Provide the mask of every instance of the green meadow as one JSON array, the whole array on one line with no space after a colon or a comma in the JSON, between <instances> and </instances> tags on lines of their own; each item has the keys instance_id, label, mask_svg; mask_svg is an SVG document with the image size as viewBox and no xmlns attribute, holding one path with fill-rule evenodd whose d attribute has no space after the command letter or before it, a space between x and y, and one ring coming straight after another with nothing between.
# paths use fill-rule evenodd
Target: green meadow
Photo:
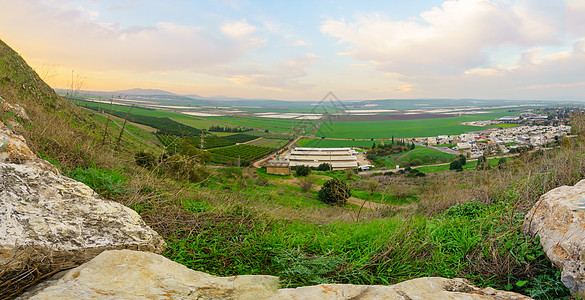
<instances>
[{"instance_id":1,"label":"green meadow","mask_svg":"<svg viewBox=\"0 0 585 300\"><path fill-rule=\"evenodd\" d=\"M462 122L494 119L511 114L507 112L498 112L473 116L456 117L452 117L428 119L406 120L370 121L344 122L339 122L333 121L322 124L314 135L335 138L389 138L393 136L398 138L422 137L444 135L455 135L484 129L483 127L459 125Z\"/></svg>"}]
</instances>

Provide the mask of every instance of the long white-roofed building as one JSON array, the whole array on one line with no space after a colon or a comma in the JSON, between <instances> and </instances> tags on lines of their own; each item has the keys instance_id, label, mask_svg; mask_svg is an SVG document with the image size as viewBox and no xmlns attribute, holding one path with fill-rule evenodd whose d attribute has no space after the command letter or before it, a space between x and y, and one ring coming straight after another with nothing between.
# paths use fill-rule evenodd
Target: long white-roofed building
<instances>
[{"instance_id":1,"label":"long white-roofed building","mask_svg":"<svg viewBox=\"0 0 585 300\"><path fill-rule=\"evenodd\" d=\"M340 170L350 168L358 168L359 164L357 156L358 152L350 148L316 148L296 147L286 155L285 159L289 161L291 167L303 165L311 167L317 167L323 163L328 163L332 165L333 170Z\"/></svg>"}]
</instances>

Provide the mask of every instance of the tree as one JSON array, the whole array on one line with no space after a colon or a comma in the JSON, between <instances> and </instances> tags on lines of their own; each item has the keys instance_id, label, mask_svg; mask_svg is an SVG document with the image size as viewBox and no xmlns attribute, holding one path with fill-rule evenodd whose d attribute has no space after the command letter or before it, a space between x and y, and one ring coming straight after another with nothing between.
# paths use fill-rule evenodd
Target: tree
<instances>
[{"instance_id":1,"label":"tree","mask_svg":"<svg viewBox=\"0 0 585 300\"><path fill-rule=\"evenodd\" d=\"M463 170L461 162L459 159L456 160L450 163L450 170L462 171Z\"/></svg>"},{"instance_id":2,"label":"tree","mask_svg":"<svg viewBox=\"0 0 585 300\"><path fill-rule=\"evenodd\" d=\"M317 167L317 171L331 171L332 169L332 165L328 163L322 163Z\"/></svg>"},{"instance_id":3,"label":"tree","mask_svg":"<svg viewBox=\"0 0 585 300\"><path fill-rule=\"evenodd\" d=\"M460 161L462 166L466 164L466 157L462 154L460 154L459 158L459 162Z\"/></svg>"},{"instance_id":4,"label":"tree","mask_svg":"<svg viewBox=\"0 0 585 300\"><path fill-rule=\"evenodd\" d=\"M319 200L329 205L342 206L346 203L347 199L350 197L350 193L351 189L347 184L336 178L333 178L325 183L320 191L319 190L318 196Z\"/></svg>"},{"instance_id":5,"label":"tree","mask_svg":"<svg viewBox=\"0 0 585 300\"><path fill-rule=\"evenodd\" d=\"M372 146L372 149L376 148L376 143L374 142Z\"/></svg>"},{"instance_id":6,"label":"tree","mask_svg":"<svg viewBox=\"0 0 585 300\"><path fill-rule=\"evenodd\" d=\"M304 193L308 192L312 187L316 179L309 176L307 176L305 177L299 178L297 183Z\"/></svg>"},{"instance_id":7,"label":"tree","mask_svg":"<svg viewBox=\"0 0 585 300\"><path fill-rule=\"evenodd\" d=\"M303 177L309 175L310 171L310 169L309 167L304 165L299 165L301 166L297 166L296 171L296 175L300 177Z\"/></svg>"},{"instance_id":8,"label":"tree","mask_svg":"<svg viewBox=\"0 0 585 300\"><path fill-rule=\"evenodd\" d=\"M476 168L478 170L486 170L490 168L489 161L486 157L487 156L483 155L482 156L478 158Z\"/></svg>"}]
</instances>

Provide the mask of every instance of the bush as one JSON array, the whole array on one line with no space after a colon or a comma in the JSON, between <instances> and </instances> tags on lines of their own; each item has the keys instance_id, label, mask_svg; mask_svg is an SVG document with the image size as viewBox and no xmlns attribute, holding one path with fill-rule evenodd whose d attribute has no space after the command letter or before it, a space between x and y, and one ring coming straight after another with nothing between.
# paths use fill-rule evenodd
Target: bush
<instances>
[{"instance_id":1,"label":"bush","mask_svg":"<svg viewBox=\"0 0 585 300\"><path fill-rule=\"evenodd\" d=\"M325 183L320 191L319 190L318 196L319 200L325 203L330 205L343 206L349 197L351 192L350 188L347 184L336 178L326 181Z\"/></svg>"},{"instance_id":2,"label":"bush","mask_svg":"<svg viewBox=\"0 0 585 300\"><path fill-rule=\"evenodd\" d=\"M156 156L152 153L148 151L141 151L137 153L134 156L136 164L142 167L150 169L151 168L155 166L156 160Z\"/></svg>"},{"instance_id":3,"label":"bush","mask_svg":"<svg viewBox=\"0 0 585 300\"><path fill-rule=\"evenodd\" d=\"M309 175L310 171L311 171L309 167L304 165L303 165L296 167L296 175L302 177Z\"/></svg>"},{"instance_id":4,"label":"bush","mask_svg":"<svg viewBox=\"0 0 585 300\"><path fill-rule=\"evenodd\" d=\"M461 162L462 161L458 159L450 163L450 165L449 169L451 170L462 171L463 169Z\"/></svg>"},{"instance_id":5,"label":"bush","mask_svg":"<svg viewBox=\"0 0 585 300\"><path fill-rule=\"evenodd\" d=\"M312 187L315 181L315 179L311 177L304 177L298 179L298 184L304 193L308 192Z\"/></svg>"},{"instance_id":6,"label":"bush","mask_svg":"<svg viewBox=\"0 0 585 300\"><path fill-rule=\"evenodd\" d=\"M331 171L332 169L332 165L328 163L322 163L317 167L317 171Z\"/></svg>"}]
</instances>

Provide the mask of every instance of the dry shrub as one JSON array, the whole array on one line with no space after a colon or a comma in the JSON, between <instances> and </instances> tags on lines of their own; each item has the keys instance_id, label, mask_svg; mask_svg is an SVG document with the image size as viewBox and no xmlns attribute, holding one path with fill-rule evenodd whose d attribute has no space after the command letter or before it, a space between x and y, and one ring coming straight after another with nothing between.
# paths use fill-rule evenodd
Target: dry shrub
<instances>
[{"instance_id":1,"label":"dry shrub","mask_svg":"<svg viewBox=\"0 0 585 300\"><path fill-rule=\"evenodd\" d=\"M300 177L297 179L297 183L303 192L304 193L306 193L311 190L316 180L314 177L308 176L306 177Z\"/></svg>"}]
</instances>

